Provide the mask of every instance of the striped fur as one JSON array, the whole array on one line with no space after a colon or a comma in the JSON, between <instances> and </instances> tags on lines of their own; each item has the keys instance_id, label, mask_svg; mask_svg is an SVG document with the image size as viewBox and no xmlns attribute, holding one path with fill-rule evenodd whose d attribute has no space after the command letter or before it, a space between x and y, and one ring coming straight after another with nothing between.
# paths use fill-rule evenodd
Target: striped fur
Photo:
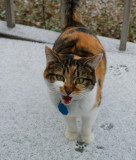
<instances>
[{"instance_id":1,"label":"striped fur","mask_svg":"<svg viewBox=\"0 0 136 160\"><path fill-rule=\"evenodd\" d=\"M62 0L62 5L64 20L64 26L63 30L64 30L69 27L73 26L84 27L84 26L81 21L79 17L76 15L80 15L78 11L78 9L80 5L80 0Z\"/></svg>"}]
</instances>

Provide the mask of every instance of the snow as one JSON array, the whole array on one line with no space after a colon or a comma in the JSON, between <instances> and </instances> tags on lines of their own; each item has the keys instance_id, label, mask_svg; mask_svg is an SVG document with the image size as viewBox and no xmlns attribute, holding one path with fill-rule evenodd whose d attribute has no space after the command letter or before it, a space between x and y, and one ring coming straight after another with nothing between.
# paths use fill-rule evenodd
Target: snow
<instances>
[{"instance_id":1,"label":"snow","mask_svg":"<svg viewBox=\"0 0 136 160\"><path fill-rule=\"evenodd\" d=\"M136 44L128 43L127 47L127 51L123 52L118 51L119 45L119 41L117 40L101 37L99 37L107 52L107 70L105 82L103 90L102 102L100 106L100 112L94 127L95 139L91 144L84 148L82 153L76 151L76 141L72 142L66 140L64 136L65 125L59 112L57 112L51 103L48 96L47 87L44 82L43 75L42 75L45 68L45 56L44 52L45 44L0 38L0 160L135 160L136 156Z\"/></svg>"},{"instance_id":2,"label":"snow","mask_svg":"<svg viewBox=\"0 0 136 160\"><path fill-rule=\"evenodd\" d=\"M2 34L2 35L18 39L27 39L28 41L32 41L37 42L37 41L42 43L44 42L49 44L53 44L55 40L59 35L61 33L50 31L51 30L46 30L38 28L38 29L34 27L25 26L25 25L16 24L14 28L11 28L7 27L7 23L5 21L1 21L0 19L0 34Z\"/></svg>"}]
</instances>

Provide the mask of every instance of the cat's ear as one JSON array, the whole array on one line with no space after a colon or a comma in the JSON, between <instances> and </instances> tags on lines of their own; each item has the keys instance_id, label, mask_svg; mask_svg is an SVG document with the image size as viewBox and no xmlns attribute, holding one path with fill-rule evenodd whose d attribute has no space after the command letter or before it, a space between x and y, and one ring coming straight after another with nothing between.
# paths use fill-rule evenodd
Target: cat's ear
<instances>
[{"instance_id":1,"label":"cat's ear","mask_svg":"<svg viewBox=\"0 0 136 160\"><path fill-rule=\"evenodd\" d=\"M46 58L47 62L58 61L60 61L59 57L56 52L51 49L47 46L46 45L45 50Z\"/></svg>"},{"instance_id":2,"label":"cat's ear","mask_svg":"<svg viewBox=\"0 0 136 160\"><path fill-rule=\"evenodd\" d=\"M94 56L86 59L85 64L88 64L91 68L96 69L96 68L98 65L103 56L103 53L101 53L99 54Z\"/></svg>"}]
</instances>

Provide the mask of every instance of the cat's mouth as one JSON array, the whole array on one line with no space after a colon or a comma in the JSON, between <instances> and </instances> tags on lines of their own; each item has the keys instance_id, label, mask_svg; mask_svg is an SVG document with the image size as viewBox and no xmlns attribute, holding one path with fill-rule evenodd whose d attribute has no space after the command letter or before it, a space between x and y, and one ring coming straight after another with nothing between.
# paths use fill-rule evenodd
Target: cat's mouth
<instances>
[{"instance_id":1,"label":"cat's mouth","mask_svg":"<svg viewBox=\"0 0 136 160\"><path fill-rule=\"evenodd\" d=\"M69 104L71 102L72 98L73 97L67 96L62 96L63 100L65 104Z\"/></svg>"}]
</instances>

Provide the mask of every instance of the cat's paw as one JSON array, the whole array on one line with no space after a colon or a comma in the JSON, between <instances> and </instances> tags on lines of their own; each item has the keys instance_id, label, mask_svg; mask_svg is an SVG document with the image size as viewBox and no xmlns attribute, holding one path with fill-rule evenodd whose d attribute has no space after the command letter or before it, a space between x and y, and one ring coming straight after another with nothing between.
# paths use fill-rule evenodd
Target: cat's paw
<instances>
[{"instance_id":1,"label":"cat's paw","mask_svg":"<svg viewBox=\"0 0 136 160\"><path fill-rule=\"evenodd\" d=\"M65 137L70 141L76 140L78 136L78 132L74 132L67 129L65 132Z\"/></svg>"},{"instance_id":2,"label":"cat's paw","mask_svg":"<svg viewBox=\"0 0 136 160\"><path fill-rule=\"evenodd\" d=\"M92 133L89 135L81 135L81 138L84 143L89 144L94 140L94 134Z\"/></svg>"}]
</instances>

